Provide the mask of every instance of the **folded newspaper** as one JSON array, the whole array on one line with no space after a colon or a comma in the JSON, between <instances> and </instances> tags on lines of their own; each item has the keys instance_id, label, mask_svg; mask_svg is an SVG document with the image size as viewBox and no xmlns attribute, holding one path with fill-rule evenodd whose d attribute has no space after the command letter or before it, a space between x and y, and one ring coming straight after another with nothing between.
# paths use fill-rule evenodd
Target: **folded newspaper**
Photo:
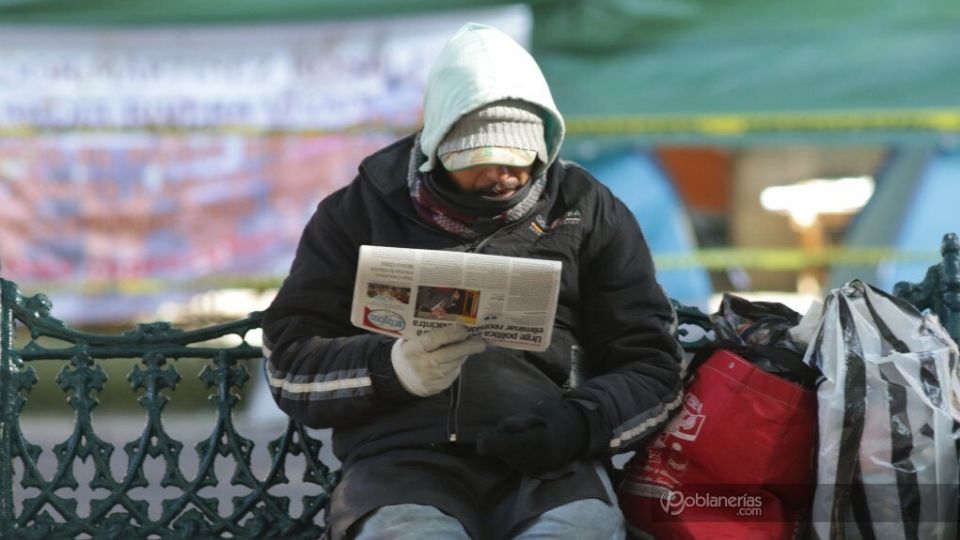
<instances>
[{"instance_id":1,"label":"folded newspaper","mask_svg":"<svg viewBox=\"0 0 960 540\"><path fill-rule=\"evenodd\" d=\"M358 327L375 332L409 339L433 329L457 323L465 325L491 345L524 350L543 351L549 346L556 311L562 263L555 261L433 250L365 246L360 249L350 322Z\"/></svg>"}]
</instances>

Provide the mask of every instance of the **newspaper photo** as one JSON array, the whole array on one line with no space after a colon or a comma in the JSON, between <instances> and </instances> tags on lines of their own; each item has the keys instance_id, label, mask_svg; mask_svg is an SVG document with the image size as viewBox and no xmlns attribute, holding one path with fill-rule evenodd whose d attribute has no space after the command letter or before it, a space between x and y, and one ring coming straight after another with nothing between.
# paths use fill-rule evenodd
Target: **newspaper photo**
<instances>
[{"instance_id":1,"label":"newspaper photo","mask_svg":"<svg viewBox=\"0 0 960 540\"><path fill-rule=\"evenodd\" d=\"M409 339L432 329L458 323L466 326L491 345L524 350L543 351L549 346L556 312L562 263L556 261L434 250L395 248L363 245L360 250L350 321L358 327L375 332Z\"/></svg>"}]
</instances>

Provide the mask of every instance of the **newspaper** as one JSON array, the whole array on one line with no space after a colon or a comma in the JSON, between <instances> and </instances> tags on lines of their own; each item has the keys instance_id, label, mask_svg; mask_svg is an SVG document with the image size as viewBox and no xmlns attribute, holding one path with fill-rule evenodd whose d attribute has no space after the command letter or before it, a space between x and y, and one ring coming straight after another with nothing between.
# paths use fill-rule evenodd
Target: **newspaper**
<instances>
[{"instance_id":1,"label":"newspaper","mask_svg":"<svg viewBox=\"0 0 960 540\"><path fill-rule=\"evenodd\" d=\"M409 339L436 328L458 323L465 325L491 345L523 350L542 351L549 347L556 311L562 264L555 261L433 250L397 248L363 245L360 250L350 321L358 327L375 332Z\"/></svg>"}]
</instances>

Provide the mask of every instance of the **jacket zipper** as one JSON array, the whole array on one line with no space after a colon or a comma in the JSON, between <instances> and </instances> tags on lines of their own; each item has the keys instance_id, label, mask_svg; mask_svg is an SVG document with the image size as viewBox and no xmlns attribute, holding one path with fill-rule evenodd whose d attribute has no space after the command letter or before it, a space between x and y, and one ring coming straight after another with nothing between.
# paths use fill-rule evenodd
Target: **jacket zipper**
<instances>
[{"instance_id":1,"label":"jacket zipper","mask_svg":"<svg viewBox=\"0 0 960 540\"><path fill-rule=\"evenodd\" d=\"M463 371L462 369L456 385L451 387L451 392L450 405L447 424L448 441L454 443L458 441L458 434L459 430L458 423L458 412L462 391Z\"/></svg>"},{"instance_id":2,"label":"jacket zipper","mask_svg":"<svg viewBox=\"0 0 960 540\"><path fill-rule=\"evenodd\" d=\"M447 427L448 441L454 443L458 441L458 434L459 430L458 421L458 412L462 393L463 377L463 368L456 384L450 388L450 403L448 411ZM484 238L475 241L465 249L464 253L476 253L498 234L516 226L526 223L526 219L509 223L492 232Z\"/></svg>"},{"instance_id":3,"label":"jacket zipper","mask_svg":"<svg viewBox=\"0 0 960 540\"><path fill-rule=\"evenodd\" d=\"M458 380L457 385L450 388L450 403L448 411L447 430L449 442L458 442L458 427L457 416L462 388L462 371ZM527 218L506 224L483 238L475 241L466 247L464 253L476 253L498 234L514 227L519 226L527 222ZM417 226L437 233L437 229L422 222L415 215L403 214ZM545 207L541 199L534 207L527 216L534 215ZM440 231L448 236L461 238L456 234L445 231Z\"/></svg>"},{"instance_id":4,"label":"jacket zipper","mask_svg":"<svg viewBox=\"0 0 960 540\"><path fill-rule=\"evenodd\" d=\"M508 223L492 232L483 238L476 240L464 251L467 253L477 253L499 234L508 230L519 226L526 223L526 219Z\"/></svg>"}]
</instances>

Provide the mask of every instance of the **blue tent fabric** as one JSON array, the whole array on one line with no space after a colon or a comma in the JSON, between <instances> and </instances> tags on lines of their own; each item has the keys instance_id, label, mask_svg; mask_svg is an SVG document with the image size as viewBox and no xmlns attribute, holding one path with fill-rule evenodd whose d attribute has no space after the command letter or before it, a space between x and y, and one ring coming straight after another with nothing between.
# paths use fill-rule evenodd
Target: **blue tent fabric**
<instances>
[{"instance_id":1,"label":"blue tent fabric","mask_svg":"<svg viewBox=\"0 0 960 540\"><path fill-rule=\"evenodd\" d=\"M894 247L901 250L913 252L932 251L939 251L941 239L946 232L960 232L960 220L957 216L957 202L960 198L960 149L940 151L932 155L921 175L920 179L896 237ZM885 290L891 290L898 281L908 281L915 282L922 278L930 264L922 262L892 262L881 265L878 271L878 286Z\"/></svg>"},{"instance_id":2,"label":"blue tent fabric","mask_svg":"<svg viewBox=\"0 0 960 540\"><path fill-rule=\"evenodd\" d=\"M843 247L854 249L894 247L903 222L909 211L910 202L920 183L935 148L928 145L901 145L889 149L882 164L874 174L876 181L876 191L863 209L854 216L844 235ZM878 277L879 264L868 262L858 263L838 262L831 266L827 291L837 288L854 279L859 279L879 286Z\"/></svg>"},{"instance_id":3,"label":"blue tent fabric","mask_svg":"<svg viewBox=\"0 0 960 540\"><path fill-rule=\"evenodd\" d=\"M697 247L695 237L683 204L666 173L655 158L643 150L624 150L587 161L581 160L582 164L624 202L638 220L649 246L655 257L662 254L691 254ZM671 297L685 304L706 309L712 290L712 286L707 272L701 267L688 269L661 271L657 273L658 280Z\"/></svg>"}]
</instances>

